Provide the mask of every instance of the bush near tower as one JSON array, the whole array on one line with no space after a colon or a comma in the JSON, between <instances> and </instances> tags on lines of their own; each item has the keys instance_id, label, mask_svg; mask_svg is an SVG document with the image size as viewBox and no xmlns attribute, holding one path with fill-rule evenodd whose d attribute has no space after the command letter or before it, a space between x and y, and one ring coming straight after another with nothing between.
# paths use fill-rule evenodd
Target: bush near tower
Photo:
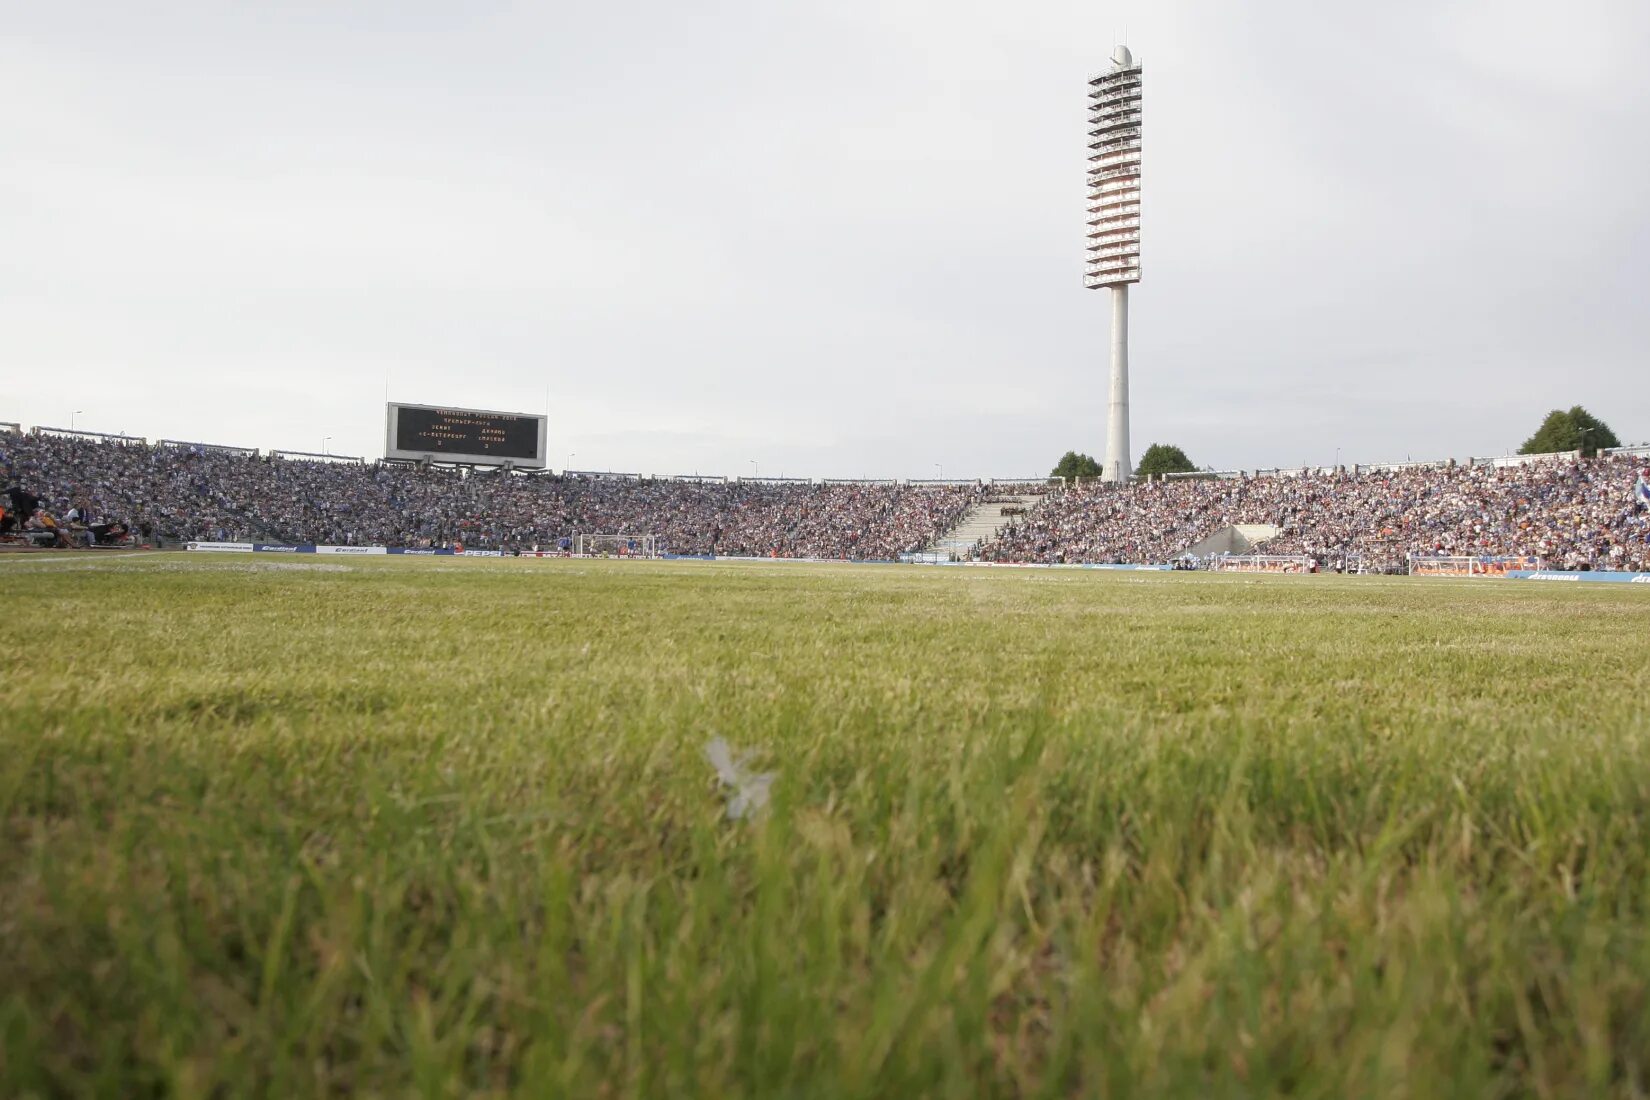
<instances>
[{"instance_id":1,"label":"bush near tower","mask_svg":"<svg viewBox=\"0 0 1650 1100\"><path fill-rule=\"evenodd\" d=\"M1091 456L1068 450L1061 458L1050 474L1051 478L1098 477L1103 473L1102 465Z\"/></svg>"},{"instance_id":2,"label":"bush near tower","mask_svg":"<svg viewBox=\"0 0 1650 1100\"><path fill-rule=\"evenodd\" d=\"M1194 472L1197 468L1182 449L1177 446L1154 443L1147 448L1136 468L1136 474L1142 476L1160 476L1164 474Z\"/></svg>"},{"instance_id":3,"label":"bush near tower","mask_svg":"<svg viewBox=\"0 0 1650 1100\"><path fill-rule=\"evenodd\" d=\"M1620 440L1608 426L1578 405L1566 410L1551 410L1536 432L1520 448L1519 454L1542 454L1580 450L1585 457L1592 457L1600 448L1620 447Z\"/></svg>"}]
</instances>

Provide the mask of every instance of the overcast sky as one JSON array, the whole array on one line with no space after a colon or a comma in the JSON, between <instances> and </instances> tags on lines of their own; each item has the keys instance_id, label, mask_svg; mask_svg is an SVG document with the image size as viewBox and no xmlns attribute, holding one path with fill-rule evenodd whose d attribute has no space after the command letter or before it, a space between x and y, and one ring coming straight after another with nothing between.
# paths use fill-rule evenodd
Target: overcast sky
<instances>
[{"instance_id":1,"label":"overcast sky","mask_svg":"<svg viewBox=\"0 0 1650 1100\"><path fill-rule=\"evenodd\" d=\"M1107 292L1083 290L1087 82L1123 35L1145 67L1143 281L1132 294L1133 450L1163 440L1218 468L1494 454L1516 447L1551 407L1583 403L1629 441L1650 438L1650 7L1640 0L1241 4L932 0L640 0L630 3L0 3L0 420L269 447L381 455L385 399L549 413L551 466L648 472L839 476L1009 476L1044 473L1065 449L1105 452Z\"/></svg>"}]
</instances>

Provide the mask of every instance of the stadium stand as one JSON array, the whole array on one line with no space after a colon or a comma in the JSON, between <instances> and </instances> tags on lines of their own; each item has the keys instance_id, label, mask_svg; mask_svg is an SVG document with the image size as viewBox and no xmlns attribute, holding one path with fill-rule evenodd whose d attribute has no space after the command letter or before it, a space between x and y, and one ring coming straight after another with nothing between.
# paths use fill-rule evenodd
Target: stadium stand
<instances>
[{"instance_id":1,"label":"stadium stand","mask_svg":"<svg viewBox=\"0 0 1650 1100\"><path fill-rule=\"evenodd\" d=\"M973 485L919 487L895 484L721 481L534 475L383 464L259 455L226 447L15 433L5 443L7 484L28 484L51 511L123 518L143 538L350 545L509 547L553 546L580 532L656 534L661 550L672 553L887 560L921 548L953 525L981 491Z\"/></svg>"},{"instance_id":2,"label":"stadium stand","mask_svg":"<svg viewBox=\"0 0 1650 1100\"><path fill-rule=\"evenodd\" d=\"M991 561L1163 563L1225 528L1253 524L1275 525L1279 533L1263 543L1268 555L1309 555L1323 567L1403 572L1411 555L1459 554L1539 557L1549 568L1650 570L1650 510L1635 494L1644 458L1624 452L1585 460L1570 456L1512 464L1409 464L1396 468L1318 470L1250 477L1166 480L1120 486L1097 482L1050 492L1038 507L983 548L982 557Z\"/></svg>"},{"instance_id":3,"label":"stadium stand","mask_svg":"<svg viewBox=\"0 0 1650 1100\"><path fill-rule=\"evenodd\" d=\"M519 473L371 462L203 444L68 432L0 430L0 476L38 495L43 513L70 520L69 540L87 542L86 528L121 520L144 542L160 539L412 547L555 548L581 533L654 535L663 553L885 560L945 547L996 562L1162 564L1230 529L1271 535L1247 545L1268 556L1308 556L1322 568L1404 572L1412 556L1463 555L1539 558L1547 569L1650 570L1650 456L1629 450L1598 456L1322 469L1158 480L1120 486L1096 481L1073 485L814 481L794 479L647 478L634 475ZM995 522L1002 526L976 549L972 541Z\"/></svg>"}]
</instances>

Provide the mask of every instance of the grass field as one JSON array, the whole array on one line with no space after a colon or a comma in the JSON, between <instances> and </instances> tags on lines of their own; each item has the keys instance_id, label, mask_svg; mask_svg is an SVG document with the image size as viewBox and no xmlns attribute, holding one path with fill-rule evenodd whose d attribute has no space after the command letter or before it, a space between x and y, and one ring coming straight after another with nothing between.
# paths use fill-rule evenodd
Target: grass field
<instances>
[{"instance_id":1,"label":"grass field","mask_svg":"<svg viewBox=\"0 0 1650 1100\"><path fill-rule=\"evenodd\" d=\"M0 560L6 664L0 690L0 1095L736 1097L1095 1096L1629 1096L1650 1091L1650 591L1508 582L675 563L81 557ZM772 805L757 820L731 820L703 747L720 736L775 776Z\"/></svg>"}]
</instances>

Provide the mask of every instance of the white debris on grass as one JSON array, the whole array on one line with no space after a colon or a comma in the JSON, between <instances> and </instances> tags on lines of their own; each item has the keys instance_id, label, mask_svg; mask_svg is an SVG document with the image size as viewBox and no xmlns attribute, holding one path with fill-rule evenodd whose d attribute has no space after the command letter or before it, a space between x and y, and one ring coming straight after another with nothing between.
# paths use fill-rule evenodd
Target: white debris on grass
<instances>
[{"instance_id":1,"label":"white debris on grass","mask_svg":"<svg viewBox=\"0 0 1650 1100\"><path fill-rule=\"evenodd\" d=\"M704 747L704 754L714 769L728 796L727 817L736 820L756 816L768 805L769 790L776 773L756 773L748 769L749 753L734 757L730 747L723 738L715 738Z\"/></svg>"}]
</instances>

